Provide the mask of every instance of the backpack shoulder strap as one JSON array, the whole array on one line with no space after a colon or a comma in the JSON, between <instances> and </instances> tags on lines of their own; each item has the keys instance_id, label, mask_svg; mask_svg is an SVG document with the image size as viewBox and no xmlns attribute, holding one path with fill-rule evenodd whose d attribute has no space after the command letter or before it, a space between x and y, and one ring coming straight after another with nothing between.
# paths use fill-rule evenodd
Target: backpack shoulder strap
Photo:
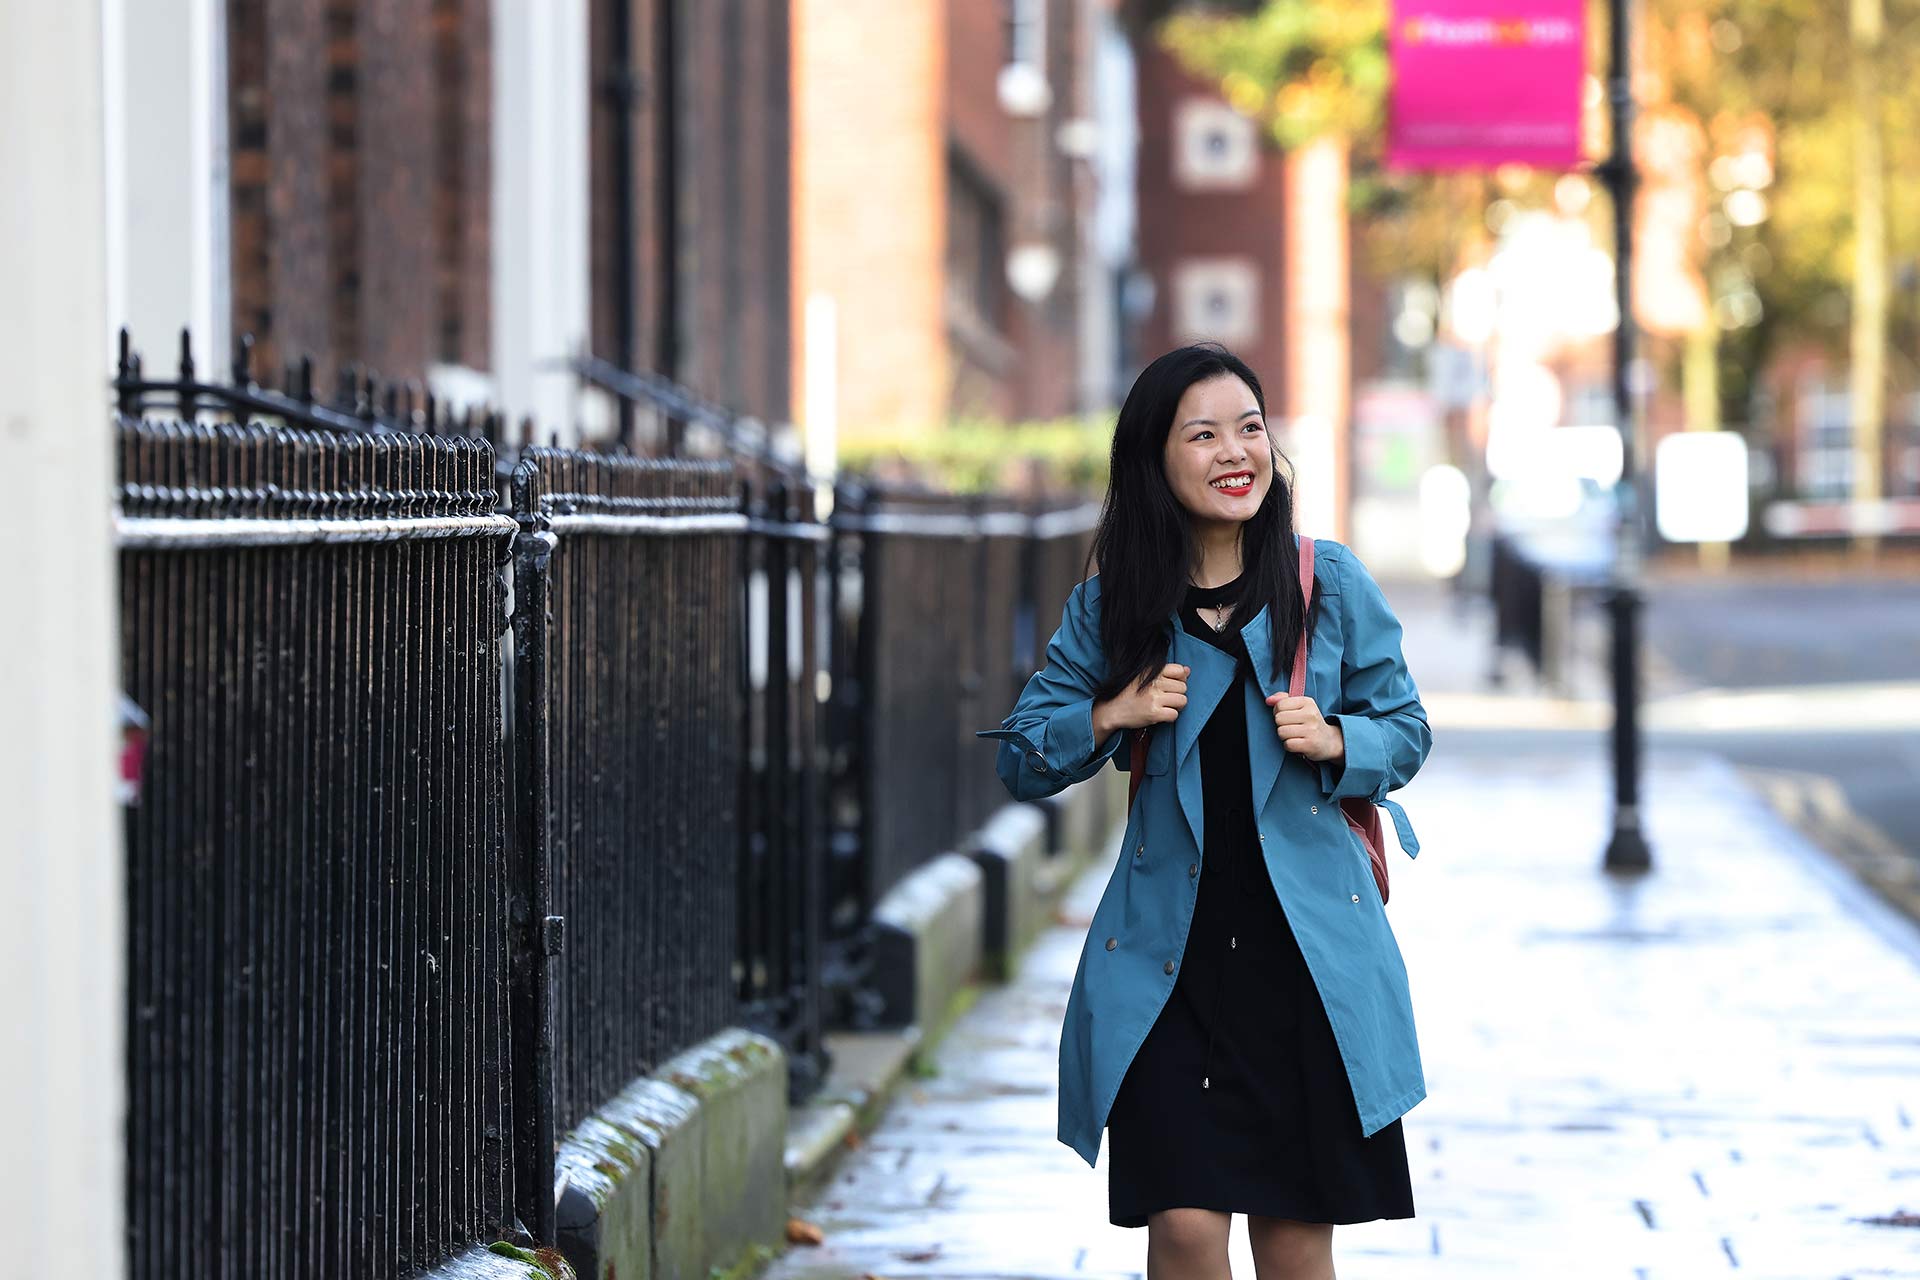
<instances>
[{"instance_id":1,"label":"backpack shoulder strap","mask_svg":"<svg viewBox=\"0 0 1920 1280\"><path fill-rule=\"evenodd\" d=\"M1289 683L1289 695L1300 696L1304 693L1307 653L1308 628L1305 612L1311 603L1311 590L1314 577L1314 540L1304 536L1298 538L1299 548L1299 581L1303 599L1303 622L1293 661Z\"/></svg>"}]
</instances>

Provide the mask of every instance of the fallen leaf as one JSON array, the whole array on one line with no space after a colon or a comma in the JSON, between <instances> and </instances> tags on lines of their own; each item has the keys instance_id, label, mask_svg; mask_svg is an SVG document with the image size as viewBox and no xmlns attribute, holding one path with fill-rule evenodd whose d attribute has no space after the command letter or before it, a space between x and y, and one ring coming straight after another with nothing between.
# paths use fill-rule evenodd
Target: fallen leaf
<instances>
[{"instance_id":1,"label":"fallen leaf","mask_svg":"<svg viewBox=\"0 0 1920 1280\"><path fill-rule=\"evenodd\" d=\"M930 1249L902 1253L900 1256L903 1261L914 1263L923 1263L935 1260L941 1255L941 1249L936 1246Z\"/></svg>"},{"instance_id":2,"label":"fallen leaf","mask_svg":"<svg viewBox=\"0 0 1920 1280\"><path fill-rule=\"evenodd\" d=\"M864 1139L858 1131L850 1129L845 1136L843 1140L845 1146L851 1149L858 1149L864 1145Z\"/></svg>"},{"instance_id":3,"label":"fallen leaf","mask_svg":"<svg viewBox=\"0 0 1920 1280\"><path fill-rule=\"evenodd\" d=\"M789 1218L786 1225L786 1237L789 1243L811 1245L818 1245L823 1242L824 1234L819 1226L798 1218Z\"/></svg>"}]
</instances>

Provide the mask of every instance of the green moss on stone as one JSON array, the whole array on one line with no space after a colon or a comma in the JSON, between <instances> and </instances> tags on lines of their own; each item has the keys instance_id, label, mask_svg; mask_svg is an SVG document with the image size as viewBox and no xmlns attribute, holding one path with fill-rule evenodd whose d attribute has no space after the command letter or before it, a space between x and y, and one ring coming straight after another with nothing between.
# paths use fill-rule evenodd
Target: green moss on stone
<instances>
[{"instance_id":1,"label":"green moss on stone","mask_svg":"<svg viewBox=\"0 0 1920 1280\"><path fill-rule=\"evenodd\" d=\"M709 1280L746 1280L766 1267L776 1255L774 1249L764 1244L755 1244L748 1249L742 1257L729 1268L715 1266L710 1269Z\"/></svg>"},{"instance_id":2,"label":"green moss on stone","mask_svg":"<svg viewBox=\"0 0 1920 1280\"><path fill-rule=\"evenodd\" d=\"M506 1241L497 1241L489 1246L489 1253L529 1264L535 1269L528 1272L528 1280L579 1280L576 1274L559 1251L549 1248L527 1249Z\"/></svg>"}]
</instances>

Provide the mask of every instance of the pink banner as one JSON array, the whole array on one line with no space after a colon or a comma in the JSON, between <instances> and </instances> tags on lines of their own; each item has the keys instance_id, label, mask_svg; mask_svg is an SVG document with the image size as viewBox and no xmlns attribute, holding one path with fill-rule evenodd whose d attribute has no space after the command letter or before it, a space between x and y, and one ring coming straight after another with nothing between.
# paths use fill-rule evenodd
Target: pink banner
<instances>
[{"instance_id":1,"label":"pink banner","mask_svg":"<svg viewBox=\"0 0 1920 1280\"><path fill-rule=\"evenodd\" d=\"M1580 102L1584 69L1583 0L1396 0L1389 39L1393 73L1386 163L1394 169L1470 169L1514 163L1552 169L1571 168L1580 162Z\"/></svg>"}]
</instances>

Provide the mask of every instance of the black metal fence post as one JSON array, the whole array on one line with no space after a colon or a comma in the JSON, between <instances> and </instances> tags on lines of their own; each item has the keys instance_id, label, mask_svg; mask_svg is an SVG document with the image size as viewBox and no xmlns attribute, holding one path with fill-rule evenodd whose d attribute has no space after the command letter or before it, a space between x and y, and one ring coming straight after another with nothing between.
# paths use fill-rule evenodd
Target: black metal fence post
<instances>
[{"instance_id":1,"label":"black metal fence post","mask_svg":"<svg viewBox=\"0 0 1920 1280\"><path fill-rule=\"evenodd\" d=\"M833 745L828 785L829 841L823 900L824 978L834 1019L844 1025L867 1026L880 1007L866 983L871 951L864 931L874 903L875 798L873 793L874 717L869 714L879 658L871 586L877 579L880 554L876 539L860 526L868 509L867 492L855 483L837 485L830 543L830 614L833 642L828 732Z\"/></svg>"},{"instance_id":2,"label":"black metal fence post","mask_svg":"<svg viewBox=\"0 0 1920 1280\"><path fill-rule=\"evenodd\" d=\"M523 525L513 544L513 774L515 781L515 827L510 862L510 998L512 1014L515 1211L534 1241L554 1240L554 1028L551 959L559 950L564 922L551 914L549 701L548 640L552 557L555 541L539 511L537 470L523 461L513 476L514 504Z\"/></svg>"},{"instance_id":3,"label":"black metal fence post","mask_svg":"<svg viewBox=\"0 0 1920 1280\"><path fill-rule=\"evenodd\" d=\"M789 925L803 977L796 1014L798 1051L790 1056L790 1089L796 1100L811 1096L820 1087L832 1062L824 1044L823 899L827 839L824 766L825 724L821 696L822 654L828 639L828 621L821 602L830 533L816 518L814 488L804 478L787 491L782 506L786 519L808 530L809 538L796 544L800 566L800 604L803 611L799 639L800 660L794 704L803 713L792 741L796 765L794 814L799 898Z\"/></svg>"},{"instance_id":4,"label":"black metal fence post","mask_svg":"<svg viewBox=\"0 0 1920 1280\"><path fill-rule=\"evenodd\" d=\"M965 576L964 594L954 596L966 623L960 668L957 672L958 709L954 750L958 761L979 762L985 742L975 737L973 730L987 722L984 673L989 665L987 649L994 610L990 607L992 543L981 526L989 506L985 494L970 494L963 506L972 530L960 536L960 559ZM954 807L957 835L982 823L997 799L985 791L980 770L958 767L951 771L956 792Z\"/></svg>"},{"instance_id":5,"label":"black metal fence post","mask_svg":"<svg viewBox=\"0 0 1920 1280\"><path fill-rule=\"evenodd\" d=\"M1613 627L1611 672L1615 707L1612 749L1615 778L1614 827L1602 860L1608 871L1637 872L1651 869L1652 853L1640 819L1639 638L1642 455L1637 408L1630 381L1633 376L1638 337L1632 297L1633 206L1638 180L1633 151L1634 102L1632 76L1631 15L1634 0L1610 0L1609 65L1608 77L1613 152L1599 170L1610 191L1616 241L1615 270L1618 319L1614 335L1613 400L1622 447L1622 470L1614 488L1620 514L1609 606Z\"/></svg>"}]
</instances>

